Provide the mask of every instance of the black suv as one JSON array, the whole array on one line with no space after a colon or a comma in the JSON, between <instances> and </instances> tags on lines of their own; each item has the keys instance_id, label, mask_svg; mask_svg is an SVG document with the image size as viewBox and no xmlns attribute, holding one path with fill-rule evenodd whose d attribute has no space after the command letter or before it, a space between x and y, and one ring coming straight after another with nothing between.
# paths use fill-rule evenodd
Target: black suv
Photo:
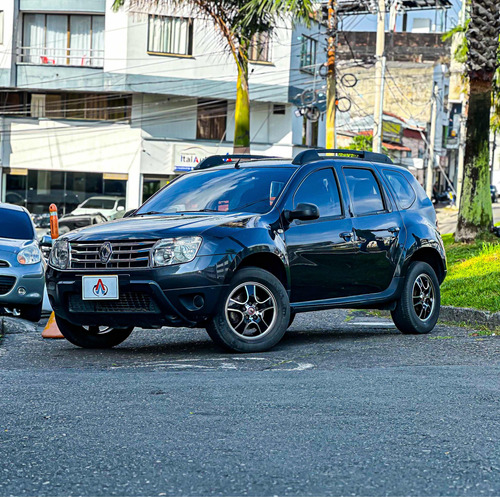
<instances>
[{"instance_id":1,"label":"black suv","mask_svg":"<svg viewBox=\"0 0 500 497\"><path fill-rule=\"evenodd\" d=\"M402 333L428 333L436 324L440 306L440 286L446 275L445 251L436 224L436 214L423 189L406 169L394 165L386 155L348 150L306 150L290 160L245 156L211 156L200 163L197 169L174 180L126 218L74 231L57 239L51 252L46 277L48 293L60 331L73 344L89 348L111 347L124 341L135 327L204 327L216 343L232 351L249 352L268 350L280 341L296 313L336 308L389 309L396 325Z\"/></svg>"}]
</instances>

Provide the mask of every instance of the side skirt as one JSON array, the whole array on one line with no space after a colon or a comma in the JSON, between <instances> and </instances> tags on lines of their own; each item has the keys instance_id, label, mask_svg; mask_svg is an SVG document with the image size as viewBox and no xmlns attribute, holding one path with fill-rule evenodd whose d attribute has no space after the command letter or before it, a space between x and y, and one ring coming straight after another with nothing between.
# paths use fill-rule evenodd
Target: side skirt
<instances>
[{"instance_id":1,"label":"side skirt","mask_svg":"<svg viewBox=\"0 0 500 497\"><path fill-rule=\"evenodd\" d=\"M395 277L389 286L385 291L374 294L368 294L346 297L320 300L290 303L292 310L297 313L322 310L337 308L363 308L380 309L393 310L401 293L404 280L402 277Z\"/></svg>"}]
</instances>

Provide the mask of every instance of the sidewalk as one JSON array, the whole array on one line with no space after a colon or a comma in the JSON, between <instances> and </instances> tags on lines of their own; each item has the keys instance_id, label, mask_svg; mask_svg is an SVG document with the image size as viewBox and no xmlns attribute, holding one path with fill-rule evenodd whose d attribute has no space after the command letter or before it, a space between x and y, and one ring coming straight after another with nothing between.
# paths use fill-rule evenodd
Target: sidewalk
<instances>
[{"instance_id":1,"label":"sidewalk","mask_svg":"<svg viewBox=\"0 0 500 497\"><path fill-rule=\"evenodd\" d=\"M439 226L440 231L442 235L447 234L454 233L456 228L457 219L458 213L458 209L447 205L445 206L437 204L435 207L437 215ZM494 223L500 222L500 201L497 200L497 202L493 204L493 213Z\"/></svg>"}]
</instances>

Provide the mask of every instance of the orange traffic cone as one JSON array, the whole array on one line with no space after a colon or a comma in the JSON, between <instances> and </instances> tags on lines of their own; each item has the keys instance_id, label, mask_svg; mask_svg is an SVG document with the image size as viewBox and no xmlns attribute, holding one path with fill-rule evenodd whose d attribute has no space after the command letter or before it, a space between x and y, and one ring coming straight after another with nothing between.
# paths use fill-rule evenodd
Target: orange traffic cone
<instances>
[{"instance_id":1,"label":"orange traffic cone","mask_svg":"<svg viewBox=\"0 0 500 497\"><path fill-rule=\"evenodd\" d=\"M48 321L42 333L42 338L52 339L56 339L65 338L61 333L58 328L57 324L55 320L55 316L54 312L52 312Z\"/></svg>"}]
</instances>

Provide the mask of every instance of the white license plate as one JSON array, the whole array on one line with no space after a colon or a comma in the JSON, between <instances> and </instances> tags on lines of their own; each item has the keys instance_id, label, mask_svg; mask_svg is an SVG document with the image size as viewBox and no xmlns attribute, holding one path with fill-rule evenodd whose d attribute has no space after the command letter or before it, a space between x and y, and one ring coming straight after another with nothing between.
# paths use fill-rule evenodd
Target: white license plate
<instances>
[{"instance_id":1,"label":"white license plate","mask_svg":"<svg viewBox=\"0 0 500 497\"><path fill-rule=\"evenodd\" d=\"M82 300L115 300L119 299L118 275L110 275L102 276L96 275L98 276L82 276Z\"/></svg>"}]
</instances>

